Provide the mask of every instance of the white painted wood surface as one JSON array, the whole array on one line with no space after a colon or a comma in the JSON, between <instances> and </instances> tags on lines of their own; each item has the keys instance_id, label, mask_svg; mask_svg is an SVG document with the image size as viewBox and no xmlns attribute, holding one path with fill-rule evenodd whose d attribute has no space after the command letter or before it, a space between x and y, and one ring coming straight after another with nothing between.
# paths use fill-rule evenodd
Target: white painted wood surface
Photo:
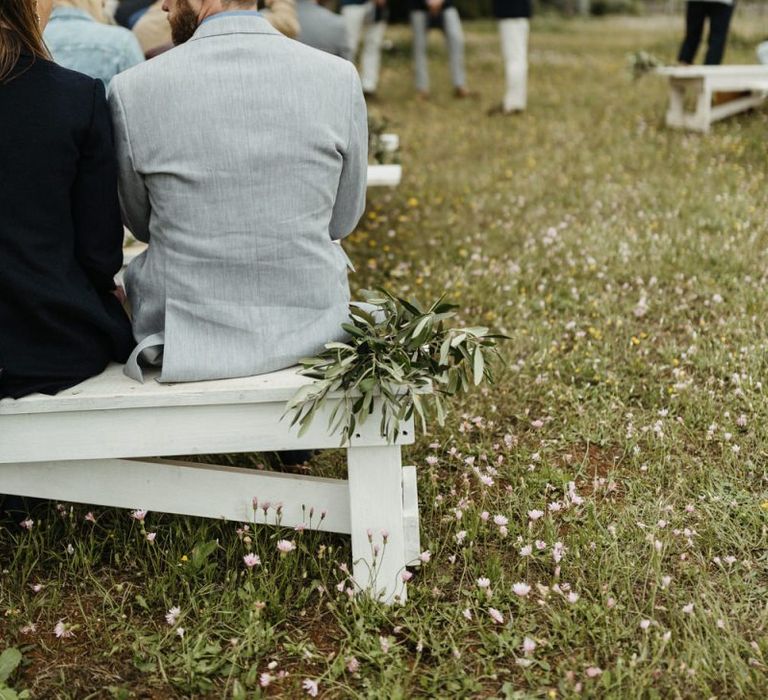
<instances>
[{"instance_id":1,"label":"white painted wood surface","mask_svg":"<svg viewBox=\"0 0 768 700\"><path fill-rule=\"evenodd\" d=\"M405 559L409 566L420 566L421 562L419 557L422 552L420 538L420 528L417 483L417 475L415 466L403 466L403 517L405 532Z\"/></svg>"},{"instance_id":2,"label":"white painted wood surface","mask_svg":"<svg viewBox=\"0 0 768 700\"><path fill-rule=\"evenodd\" d=\"M382 186L395 187L400 184L402 177L402 165L368 165L368 176L367 187L378 187Z\"/></svg>"},{"instance_id":3,"label":"white painted wood surface","mask_svg":"<svg viewBox=\"0 0 768 700\"><path fill-rule=\"evenodd\" d=\"M396 447L381 446L377 447L351 447L348 452L348 471L353 562L353 577L360 590L370 590L374 597L389 601L398 600L405 602L407 595L407 588L401 577L406 568L406 551L403 503L403 476L400 450Z\"/></svg>"},{"instance_id":4,"label":"white painted wood surface","mask_svg":"<svg viewBox=\"0 0 768 700\"><path fill-rule=\"evenodd\" d=\"M241 523L276 525L276 504L283 503L281 525L291 528L301 524L324 531L349 534L350 528L348 488L345 481L324 478L170 460L140 460L97 459L91 460L38 462L34 463L0 464L0 481L3 489L12 494L130 509L137 509L226 520ZM262 504L268 502L272 504L265 517L261 507L254 512L252 505L254 496ZM312 523L309 517L310 508L314 508ZM320 522L320 515L324 510L327 516Z\"/></svg>"},{"instance_id":5,"label":"white painted wood surface","mask_svg":"<svg viewBox=\"0 0 768 700\"><path fill-rule=\"evenodd\" d=\"M673 128L687 129L706 133L713 123L743 111L760 106L768 95L768 66L753 65L741 66L690 66L666 67L657 69L657 73L669 79L669 105L666 116L666 124ZM726 92L743 92L748 94L721 104L713 104L713 95ZM685 108L686 95L693 93L695 101L695 108L692 112Z\"/></svg>"},{"instance_id":6,"label":"white painted wood surface","mask_svg":"<svg viewBox=\"0 0 768 700\"><path fill-rule=\"evenodd\" d=\"M380 140L384 150L390 153L396 152L400 147L400 140L398 134L390 133L384 133L380 135Z\"/></svg>"},{"instance_id":7,"label":"white painted wood surface","mask_svg":"<svg viewBox=\"0 0 768 700\"><path fill-rule=\"evenodd\" d=\"M150 378L143 386L123 376L119 366L113 366L100 376L53 397L35 395L15 401L0 400L0 493L21 495L255 523L274 524L274 510L265 521L261 509L253 516L252 499L283 503L282 524L290 527L307 522L308 509L314 506L316 515L312 527L351 535L355 580L362 589L372 588L387 603L405 599L407 589L400 577L408 562L418 556L418 507L414 468L401 467L401 445L414 442L414 421L403 422L399 442L389 445L379 432L379 408L355 433L348 449L348 481L146 458L188 455L339 447L339 436L327 433L327 417L333 409L332 400L300 439L288 418L281 420L288 399L308 380L291 369L260 377L162 386ZM388 541L370 579L372 556L367 534L369 527L381 541L381 529L389 530ZM328 513L318 526L320 511Z\"/></svg>"}]
</instances>

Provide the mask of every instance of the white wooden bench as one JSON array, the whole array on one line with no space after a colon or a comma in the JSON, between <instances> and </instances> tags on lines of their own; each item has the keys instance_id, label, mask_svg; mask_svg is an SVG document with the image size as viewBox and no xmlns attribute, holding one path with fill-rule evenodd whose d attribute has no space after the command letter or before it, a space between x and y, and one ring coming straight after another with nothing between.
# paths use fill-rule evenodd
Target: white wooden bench
<instances>
[{"instance_id":1,"label":"white wooden bench","mask_svg":"<svg viewBox=\"0 0 768 700\"><path fill-rule=\"evenodd\" d=\"M395 187L400 184L402 177L402 166L398 164L381 165L375 164L368 166L368 172L367 187ZM393 153L399 149L400 145L399 135L391 133L383 133L380 137L381 144L386 152Z\"/></svg>"},{"instance_id":2,"label":"white wooden bench","mask_svg":"<svg viewBox=\"0 0 768 700\"><path fill-rule=\"evenodd\" d=\"M754 65L730 65L726 66L687 66L658 68L657 73L669 79L669 105L666 117L666 124L671 127L707 132L712 123L743 111L759 106L768 94L768 66ZM713 104L712 97L718 93L740 93L749 93L721 104ZM695 107L693 111L686 110L686 96L691 93L695 102Z\"/></svg>"},{"instance_id":3,"label":"white wooden bench","mask_svg":"<svg viewBox=\"0 0 768 700\"><path fill-rule=\"evenodd\" d=\"M377 412L356 430L347 450L348 478L343 480L201 464L160 458L173 456L309 449L338 448L341 437L327 433L327 419L334 406L331 401L301 438L284 415L286 403L308 379L297 374L296 368L250 378L170 385L158 384L150 370L143 386L122 376L122 366L112 365L101 375L53 397L34 395L16 401L0 400L0 493L227 520L258 525L266 521L261 507L254 513L253 500L272 504L267 523L275 523L275 504L282 504L282 527L310 526L309 511L315 509L311 528L351 535L355 589L368 591L387 603L406 600L406 586L402 578L406 565L418 565L420 552L416 468L401 465L401 445L414 443L413 420L402 424L400 441L390 445L380 436Z\"/></svg>"}]
</instances>

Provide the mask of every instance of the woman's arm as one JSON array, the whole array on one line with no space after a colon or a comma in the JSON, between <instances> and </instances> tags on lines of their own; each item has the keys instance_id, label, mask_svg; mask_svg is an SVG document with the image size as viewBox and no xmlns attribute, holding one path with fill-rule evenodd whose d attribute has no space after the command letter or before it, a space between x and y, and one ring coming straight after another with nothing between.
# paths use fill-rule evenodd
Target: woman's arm
<instances>
[{"instance_id":1,"label":"woman's arm","mask_svg":"<svg viewBox=\"0 0 768 700\"><path fill-rule=\"evenodd\" d=\"M96 289L102 293L114 290L114 276L121 270L123 233L117 191L117 169L113 146L111 123L103 83L95 79L90 126L81 147L76 176L71 193L71 206L75 235L75 256Z\"/></svg>"}]
</instances>

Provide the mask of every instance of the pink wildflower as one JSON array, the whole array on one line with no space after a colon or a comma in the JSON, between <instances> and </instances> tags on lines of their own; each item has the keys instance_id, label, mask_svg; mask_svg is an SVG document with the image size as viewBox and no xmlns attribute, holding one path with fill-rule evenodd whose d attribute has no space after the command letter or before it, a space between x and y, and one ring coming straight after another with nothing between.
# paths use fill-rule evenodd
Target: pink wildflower
<instances>
[{"instance_id":1,"label":"pink wildflower","mask_svg":"<svg viewBox=\"0 0 768 700\"><path fill-rule=\"evenodd\" d=\"M277 548L279 552L283 554L291 552L296 549L294 542L283 539L277 542Z\"/></svg>"},{"instance_id":2,"label":"pink wildflower","mask_svg":"<svg viewBox=\"0 0 768 700\"><path fill-rule=\"evenodd\" d=\"M302 686L306 693L312 697L316 697L318 694L318 682L314 680L308 679L303 679Z\"/></svg>"},{"instance_id":3,"label":"pink wildflower","mask_svg":"<svg viewBox=\"0 0 768 700\"><path fill-rule=\"evenodd\" d=\"M504 624L504 618L501 612L494 608L489 608L488 612L491 618L493 619L495 623L500 624Z\"/></svg>"},{"instance_id":4,"label":"pink wildflower","mask_svg":"<svg viewBox=\"0 0 768 700\"><path fill-rule=\"evenodd\" d=\"M243 558L245 565L250 569L256 566L262 564L259 556L252 553L247 553Z\"/></svg>"},{"instance_id":5,"label":"pink wildflower","mask_svg":"<svg viewBox=\"0 0 768 700\"><path fill-rule=\"evenodd\" d=\"M69 638L74 636L74 634L69 627L62 621L64 620L59 620L54 628L54 633L57 638Z\"/></svg>"},{"instance_id":6,"label":"pink wildflower","mask_svg":"<svg viewBox=\"0 0 768 700\"><path fill-rule=\"evenodd\" d=\"M132 511L131 516L134 519L138 521L144 521L148 511L146 510L137 509L137 510Z\"/></svg>"}]
</instances>

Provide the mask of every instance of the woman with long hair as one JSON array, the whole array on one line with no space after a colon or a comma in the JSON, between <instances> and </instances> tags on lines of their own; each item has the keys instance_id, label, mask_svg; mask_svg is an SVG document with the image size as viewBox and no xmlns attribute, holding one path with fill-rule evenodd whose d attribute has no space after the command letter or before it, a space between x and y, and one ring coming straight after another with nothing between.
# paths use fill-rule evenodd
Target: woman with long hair
<instances>
[{"instance_id":1,"label":"woman with long hair","mask_svg":"<svg viewBox=\"0 0 768 700\"><path fill-rule=\"evenodd\" d=\"M0 0L0 398L18 398L34 392L53 394L101 372L110 361L125 362L134 344L130 326L113 282L122 265L122 229L117 194L117 180L110 119L103 82L53 64L43 42L43 30L51 12L51 0Z\"/></svg>"}]
</instances>

